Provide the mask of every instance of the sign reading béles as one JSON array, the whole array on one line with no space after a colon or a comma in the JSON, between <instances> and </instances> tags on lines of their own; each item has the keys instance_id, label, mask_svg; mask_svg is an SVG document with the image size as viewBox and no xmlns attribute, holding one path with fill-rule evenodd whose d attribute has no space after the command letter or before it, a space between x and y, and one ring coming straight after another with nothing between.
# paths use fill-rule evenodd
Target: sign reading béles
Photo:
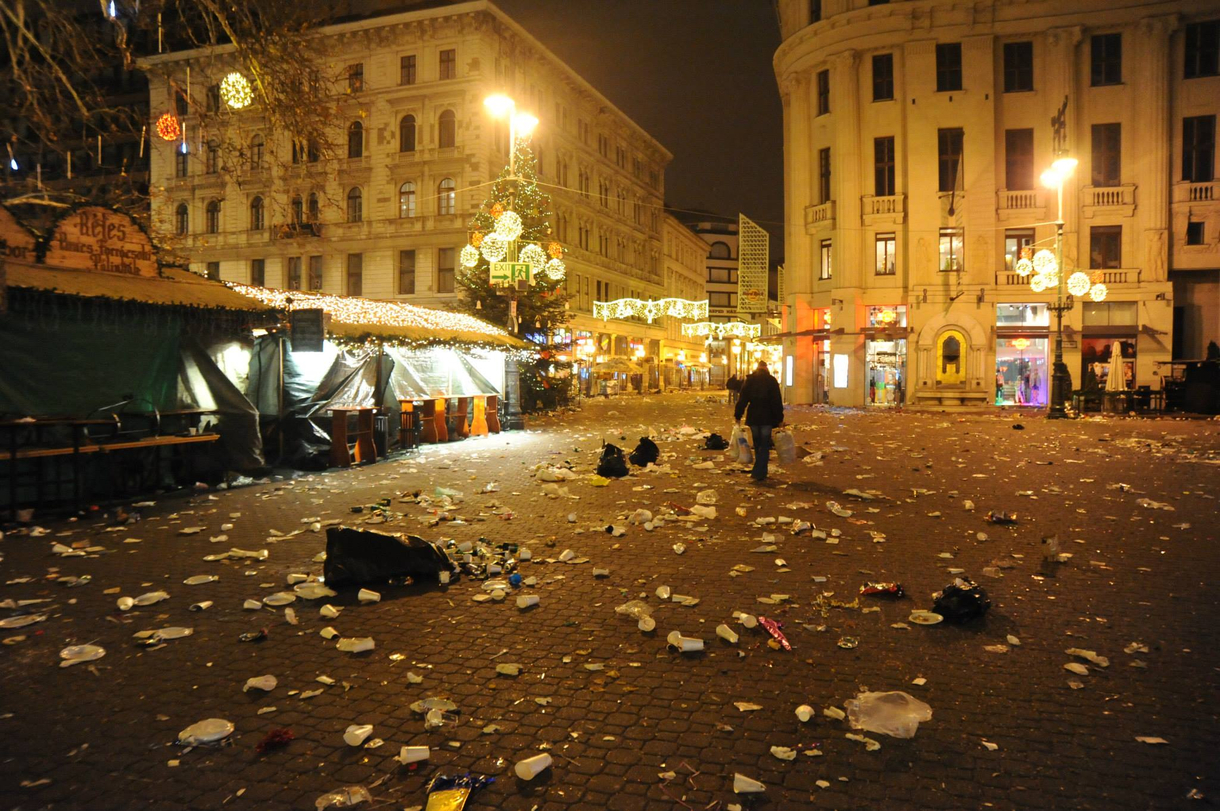
<instances>
[{"instance_id":1,"label":"sign reading b\u00e9les","mask_svg":"<svg viewBox=\"0 0 1220 811\"><path fill-rule=\"evenodd\" d=\"M153 246L147 236L129 216L103 207L89 206L78 209L64 217L57 226L51 238L44 264L51 266L153 277L160 274Z\"/></svg>"}]
</instances>

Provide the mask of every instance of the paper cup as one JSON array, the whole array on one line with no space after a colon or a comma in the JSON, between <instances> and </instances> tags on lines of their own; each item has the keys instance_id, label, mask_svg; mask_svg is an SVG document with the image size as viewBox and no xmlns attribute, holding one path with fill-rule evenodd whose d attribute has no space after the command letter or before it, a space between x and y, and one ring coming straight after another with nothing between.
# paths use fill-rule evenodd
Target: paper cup
<instances>
[{"instance_id":1,"label":"paper cup","mask_svg":"<svg viewBox=\"0 0 1220 811\"><path fill-rule=\"evenodd\" d=\"M402 746L397 760L404 765L428 760L430 756L430 750L428 746Z\"/></svg>"},{"instance_id":2,"label":"paper cup","mask_svg":"<svg viewBox=\"0 0 1220 811\"><path fill-rule=\"evenodd\" d=\"M734 773L733 791L738 794L765 792L766 788L764 784L747 777L739 773Z\"/></svg>"},{"instance_id":3,"label":"paper cup","mask_svg":"<svg viewBox=\"0 0 1220 811\"><path fill-rule=\"evenodd\" d=\"M756 617L748 614L742 614L739 620L744 627L751 629L757 627L758 621Z\"/></svg>"},{"instance_id":4,"label":"paper cup","mask_svg":"<svg viewBox=\"0 0 1220 811\"><path fill-rule=\"evenodd\" d=\"M807 722L814 716L814 711L812 707L808 705L802 705L796 708L795 713L799 720L803 723Z\"/></svg>"},{"instance_id":5,"label":"paper cup","mask_svg":"<svg viewBox=\"0 0 1220 811\"><path fill-rule=\"evenodd\" d=\"M450 572L446 571L440 571L439 574L439 580L440 584L445 585L450 584Z\"/></svg>"},{"instance_id":6,"label":"paper cup","mask_svg":"<svg viewBox=\"0 0 1220 811\"><path fill-rule=\"evenodd\" d=\"M650 616L643 616L638 622L638 626L639 630L646 633L654 631L656 627L656 621Z\"/></svg>"},{"instance_id":7,"label":"paper cup","mask_svg":"<svg viewBox=\"0 0 1220 811\"><path fill-rule=\"evenodd\" d=\"M523 610L538 605L540 601L540 597L537 595L522 595L517 598L516 603L517 607Z\"/></svg>"},{"instance_id":8,"label":"paper cup","mask_svg":"<svg viewBox=\"0 0 1220 811\"><path fill-rule=\"evenodd\" d=\"M530 549L524 547L520 547L518 554L518 559L521 561L528 561L532 559L532 553Z\"/></svg>"},{"instance_id":9,"label":"paper cup","mask_svg":"<svg viewBox=\"0 0 1220 811\"><path fill-rule=\"evenodd\" d=\"M666 641L681 652L695 652L704 650L703 639L685 637L678 631L674 631L669 634Z\"/></svg>"},{"instance_id":10,"label":"paper cup","mask_svg":"<svg viewBox=\"0 0 1220 811\"><path fill-rule=\"evenodd\" d=\"M527 781L532 779L552 765L553 761L552 757L548 754L543 753L518 762L513 769L519 778Z\"/></svg>"},{"instance_id":11,"label":"paper cup","mask_svg":"<svg viewBox=\"0 0 1220 811\"><path fill-rule=\"evenodd\" d=\"M715 630L717 636L731 644L736 644L740 637L725 624L719 624Z\"/></svg>"},{"instance_id":12,"label":"paper cup","mask_svg":"<svg viewBox=\"0 0 1220 811\"><path fill-rule=\"evenodd\" d=\"M358 593L359 602L366 603L378 602L381 598L380 594L371 590L361 588Z\"/></svg>"}]
</instances>

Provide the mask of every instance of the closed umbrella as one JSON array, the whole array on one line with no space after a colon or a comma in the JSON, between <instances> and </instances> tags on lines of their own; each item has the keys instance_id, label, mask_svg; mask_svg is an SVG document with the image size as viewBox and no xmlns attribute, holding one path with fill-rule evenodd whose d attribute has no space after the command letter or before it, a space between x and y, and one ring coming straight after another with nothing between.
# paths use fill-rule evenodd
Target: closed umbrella
<instances>
[{"instance_id":1,"label":"closed umbrella","mask_svg":"<svg viewBox=\"0 0 1220 811\"><path fill-rule=\"evenodd\" d=\"M1111 350L1108 375L1106 383L1106 390L1113 392L1126 390L1125 372L1120 341L1114 341Z\"/></svg>"}]
</instances>

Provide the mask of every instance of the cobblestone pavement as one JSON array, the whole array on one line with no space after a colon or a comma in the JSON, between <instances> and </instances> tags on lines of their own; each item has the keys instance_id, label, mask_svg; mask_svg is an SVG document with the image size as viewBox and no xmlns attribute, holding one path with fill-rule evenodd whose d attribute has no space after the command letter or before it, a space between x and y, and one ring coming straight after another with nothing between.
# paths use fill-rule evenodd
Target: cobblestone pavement
<instances>
[{"instance_id":1,"label":"cobblestone pavement","mask_svg":"<svg viewBox=\"0 0 1220 811\"><path fill-rule=\"evenodd\" d=\"M955 415L789 409L798 443L815 452L758 487L698 441L672 434L683 423L728 434L727 406L679 395L594 402L579 414L534 422L529 432L458 443L369 467L161 501L138 524L110 532L102 521L52 522L43 538L9 534L0 544L0 601L34 599L47 620L0 636L0 807L16 809L312 809L318 795L344 785L366 785L378 809L419 807L430 776L472 770L498 777L468 809L723 809L732 802L763 809L1175 809L1216 803L1218 643L1216 505L1220 443L1216 422L1109 420L1050 423L1037 416ZM538 577L539 607L520 612L512 601L478 603L479 582L378 586L381 602L361 605L353 588L328 601L344 608L338 619L322 619L317 601L296 600L297 627L279 609L243 610L243 601L283 589L290 572L320 573L324 534L310 531L305 519L359 521L349 507L436 486L464 491L463 522L428 527L424 508L395 500L392 527L444 539L528 543L536 557L521 572ZM912 740L867 733L881 748L845 737L851 728L821 714L865 690L906 690L934 709ZM969 626L897 627L958 569L989 590L994 605L985 619ZM645 426L655 427L668 472L638 473L599 489L588 481L602 435L632 447ZM623 519L639 506L661 513L709 488L718 491L717 517L646 530ZM237 725L226 745L185 751L174 743L179 730L211 716ZM572 463L582 478L564 484L575 498L548 499L530 473L539 462ZM430 733L408 704L431 695L449 697L460 707L458 723ZM735 608L782 621L793 651L775 650L731 618ZM900 602L863 597L857 607L832 607L822 594L849 605L865 580L900 580L909 596ZM343 654L317 633L326 625L377 641L371 653ZM638 596L652 605L658 629L646 635L613 607ZM134 632L188 625L195 633L152 650L135 645ZM58 668L60 648L87 642L106 647L97 662ZM546 747L555 766L526 784L510 766ZM752 521L783 515L841 535L824 540ZM347 747L342 732L353 723L372 724L380 749ZM203 557L233 547L270 550L266 561L204 562ZM702 655L678 654L664 640L673 629L708 641ZM432 760L417 769L393 761L401 745L430 745ZM116 598L165 589L169 600L120 613ZM255 744L280 726L296 734L288 747L259 755ZM763 797L733 796L734 771L766 783ZM1044 563L1041 538L1056 533L1070 561ZM654 595L659 585L700 599L694 607L663 602ZM51 543L103 547L82 557L55 557ZM247 678L275 674L275 690L242 692ZM984 523L993 508L1019 513L1015 527ZM1067 648L1091 649L1110 660L1107 668L1064 653ZM736 646L715 638L722 621L742 634ZM496 663L523 664L517 678L496 675ZM802 750L790 763L772 755L772 745ZM266 641L242 644L238 635L266 627ZM802 725L793 710L807 702L818 714ZM92 582L69 589L55 579L81 574ZM552 563L567 548L588 563ZM217 582L190 586L184 578L217 574ZM753 553L770 531L777 551ZM866 503L843 492L852 488L877 494ZM833 499L853 513L841 518L825 506ZM628 527L622 538L602 531L610 522ZM512 518L492 514L492 501L512 511ZM500 492L477 494L491 480Z\"/></svg>"}]
</instances>

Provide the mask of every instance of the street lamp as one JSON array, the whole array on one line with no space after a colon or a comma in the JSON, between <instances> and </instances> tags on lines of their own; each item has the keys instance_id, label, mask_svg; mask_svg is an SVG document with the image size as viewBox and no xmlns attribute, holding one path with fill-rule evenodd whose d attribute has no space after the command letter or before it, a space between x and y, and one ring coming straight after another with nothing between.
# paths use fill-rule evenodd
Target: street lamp
<instances>
[{"instance_id":1,"label":"street lamp","mask_svg":"<svg viewBox=\"0 0 1220 811\"><path fill-rule=\"evenodd\" d=\"M1057 291L1056 301L1049 307L1056 315L1056 327L1050 401L1048 419L1066 418L1066 403L1070 397L1071 383L1070 373L1063 359L1063 314L1073 306L1070 299L1065 299L1065 285L1062 255L1062 244L1064 224L1063 211L1063 187L1074 171L1078 162L1073 158L1061 156L1054 161L1051 168L1042 174L1041 179L1044 186L1055 189L1057 193L1057 210L1055 252L1053 259L1053 270L1050 264L1043 262L1044 272L1035 277L1035 283L1039 277L1049 275L1045 271L1053 273Z\"/></svg>"},{"instance_id":2,"label":"street lamp","mask_svg":"<svg viewBox=\"0 0 1220 811\"><path fill-rule=\"evenodd\" d=\"M494 94L485 99L484 104L493 118L508 118L510 126L510 159L509 164L511 173L515 178L515 144L518 137L527 138L537 126L539 121L536 117L528 113L517 113L516 102L505 94Z\"/></svg>"}]
</instances>

